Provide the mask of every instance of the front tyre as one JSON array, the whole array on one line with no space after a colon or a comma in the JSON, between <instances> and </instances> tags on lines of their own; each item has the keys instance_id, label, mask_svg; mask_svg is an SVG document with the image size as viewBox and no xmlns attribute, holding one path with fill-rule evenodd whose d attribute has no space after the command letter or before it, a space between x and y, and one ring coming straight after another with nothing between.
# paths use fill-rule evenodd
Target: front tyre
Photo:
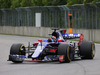
<instances>
[{"instance_id":1,"label":"front tyre","mask_svg":"<svg viewBox=\"0 0 100 75\"><path fill-rule=\"evenodd\" d=\"M63 56L60 58L64 58L62 59L64 60L59 62L69 62L67 63L71 62L72 58L72 49L70 45L68 44L60 44L58 48L58 55Z\"/></svg>"},{"instance_id":2,"label":"front tyre","mask_svg":"<svg viewBox=\"0 0 100 75\"><path fill-rule=\"evenodd\" d=\"M80 45L79 49L80 51L80 55L82 59L93 59L95 55L95 44L92 42L83 41Z\"/></svg>"},{"instance_id":3,"label":"front tyre","mask_svg":"<svg viewBox=\"0 0 100 75\"><path fill-rule=\"evenodd\" d=\"M13 44L11 47L10 51L9 60L15 63L22 63L24 60L24 58L23 58L26 54L25 50L26 52L26 50L24 45L22 44Z\"/></svg>"}]
</instances>

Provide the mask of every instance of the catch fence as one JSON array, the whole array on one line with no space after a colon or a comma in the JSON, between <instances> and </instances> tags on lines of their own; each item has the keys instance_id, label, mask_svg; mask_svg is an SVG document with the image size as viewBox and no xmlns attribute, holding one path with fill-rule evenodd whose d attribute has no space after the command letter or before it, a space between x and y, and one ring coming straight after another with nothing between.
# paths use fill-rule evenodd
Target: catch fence
<instances>
[{"instance_id":1,"label":"catch fence","mask_svg":"<svg viewBox=\"0 0 100 75\"><path fill-rule=\"evenodd\" d=\"M76 29L78 28L83 29L100 29L100 3L96 3L95 5L88 4L84 6L85 5L79 4L81 5L73 5L69 7L65 6L66 5L60 6L44 6L28 7L24 7L12 9L0 9L0 26L27 26L42 27L49 27L64 28L68 28L69 24L68 21L69 23L68 19L69 21L68 16L68 14L72 14L72 22L73 26L72 27ZM40 25L38 26L38 21ZM37 17L36 15L37 13Z\"/></svg>"}]
</instances>

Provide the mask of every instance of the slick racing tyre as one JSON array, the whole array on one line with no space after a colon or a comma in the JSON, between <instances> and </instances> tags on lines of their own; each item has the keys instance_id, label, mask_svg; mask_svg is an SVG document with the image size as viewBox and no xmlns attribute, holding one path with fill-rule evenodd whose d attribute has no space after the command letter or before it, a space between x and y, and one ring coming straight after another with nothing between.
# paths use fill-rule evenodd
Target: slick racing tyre
<instances>
[{"instance_id":1,"label":"slick racing tyre","mask_svg":"<svg viewBox=\"0 0 100 75\"><path fill-rule=\"evenodd\" d=\"M92 42L83 41L80 45L79 49L81 58L84 59L93 59L95 55L95 44Z\"/></svg>"},{"instance_id":2,"label":"slick racing tyre","mask_svg":"<svg viewBox=\"0 0 100 75\"><path fill-rule=\"evenodd\" d=\"M58 48L58 55L64 55L63 59L64 60L59 62L69 62L67 63L71 62L72 58L72 49L70 45L68 44L60 44Z\"/></svg>"},{"instance_id":3,"label":"slick racing tyre","mask_svg":"<svg viewBox=\"0 0 100 75\"><path fill-rule=\"evenodd\" d=\"M9 60L15 63L22 63L23 61L23 59L19 58L16 57L20 55L22 56L25 56L26 54L25 50L26 52L25 47L23 44L13 44L11 47L10 51ZM14 56L15 55L17 56Z\"/></svg>"}]
</instances>

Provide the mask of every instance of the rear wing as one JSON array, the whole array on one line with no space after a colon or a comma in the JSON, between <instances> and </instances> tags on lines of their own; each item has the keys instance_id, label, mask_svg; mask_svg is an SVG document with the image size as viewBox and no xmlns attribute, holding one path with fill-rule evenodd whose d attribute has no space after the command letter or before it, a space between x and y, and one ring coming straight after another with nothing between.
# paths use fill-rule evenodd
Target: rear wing
<instances>
[{"instance_id":1,"label":"rear wing","mask_svg":"<svg viewBox=\"0 0 100 75\"><path fill-rule=\"evenodd\" d=\"M66 39L71 39L80 38L80 36L81 34L74 33L68 34L70 33L66 33L66 30L60 30L60 32L63 38Z\"/></svg>"},{"instance_id":2,"label":"rear wing","mask_svg":"<svg viewBox=\"0 0 100 75\"><path fill-rule=\"evenodd\" d=\"M67 34L60 34L62 35L64 39L71 39L80 38L80 34L72 33L74 34L69 34L65 33Z\"/></svg>"}]
</instances>

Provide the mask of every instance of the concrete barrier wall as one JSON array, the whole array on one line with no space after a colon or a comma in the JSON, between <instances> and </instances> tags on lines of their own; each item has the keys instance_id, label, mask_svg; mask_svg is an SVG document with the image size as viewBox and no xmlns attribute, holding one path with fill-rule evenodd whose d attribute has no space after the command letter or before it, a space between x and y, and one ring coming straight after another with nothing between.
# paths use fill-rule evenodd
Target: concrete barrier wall
<instances>
[{"instance_id":1,"label":"concrete barrier wall","mask_svg":"<svg viewBox=\"0 0 100 75\"><path fill-rule=\"evenodd\" d=\"M50 36L47 34L52 33L52 30L50 28L40 27L28 27L24 26L20 27L6 26L0 26L0 33L11 34L25 35L37 36L48 37ZM91 41L100 42L100 30L96 30L92 29L93 30L89 29L73 29L73 33L83 33L84 35L84 39L87 40ZM67 30L67 32L68 32L68 31Z\"/></svg>"},{"instance_id":2,"label":"concrete barrier wall","mask_svg":"<svg viewBox=\"0 0 100 75\"><path fill-rule=\"evenodd\" d=\"M25 35L38 36L49 37L49 35L47 35L53 31L49 28L39 27L30 27L22 26L18 27L17 25L17 27L9 26L0 26L0 33L12 34Z\"/></svg>"}]
</instances>

